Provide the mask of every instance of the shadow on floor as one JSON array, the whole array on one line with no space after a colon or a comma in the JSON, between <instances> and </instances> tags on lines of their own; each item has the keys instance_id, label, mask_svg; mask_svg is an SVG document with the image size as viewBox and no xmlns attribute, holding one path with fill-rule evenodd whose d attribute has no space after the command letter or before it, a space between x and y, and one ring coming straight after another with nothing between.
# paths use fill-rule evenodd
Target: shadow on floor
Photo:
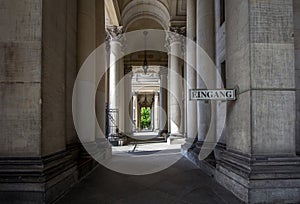
<instances>
[{"instance_id":1,"label":"shadow on floor","mask_svg":"<svg viewBox=\"0 0 300 204\"><path fill-rule=\"evenodd\" d=\"M101 166L96 169L88 176L78 184L73 187L66 195L57 202L57 204L107 204L123 204L162 204L166 203L173 204L177 203L180 204L203 204L235 204L244 203L239 200L231 193L218 184L211 178L205 174L197 167L185 158L181 158L176 164L161 172L154 174L143 176L133 176L120 174L109 170Z\"/></svg>"}]
</instances>

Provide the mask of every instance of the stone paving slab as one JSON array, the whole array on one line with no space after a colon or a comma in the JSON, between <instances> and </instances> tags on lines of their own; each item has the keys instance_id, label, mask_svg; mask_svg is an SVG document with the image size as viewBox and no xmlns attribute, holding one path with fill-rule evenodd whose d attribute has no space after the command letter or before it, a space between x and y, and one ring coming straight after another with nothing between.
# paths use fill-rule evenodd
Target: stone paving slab
<instances>
[{"instance_id":1,"label":"stone paving slab","mask_svg":"<svg viewBox=\"0 0 300 204\"><path fill-rule=\"evenodd\" d=\"M109 170L101 166L96 169L80 183L75 186L62 198L56 204L64 204L68 203L77 204L86 203L84 204L95 203L116 203L120 204L125 203L132 204L136 203L141 204L154 204L167 203L174 204L178 203L185 204L201 203L214 204L235 204L244 203L239 200L231 193L219 185L210 177L205 174L188 160L183 158L177 162L177 163L165 170L158 173L142 176L133 176L120 174Z\"/></svg>"}]
</instances>

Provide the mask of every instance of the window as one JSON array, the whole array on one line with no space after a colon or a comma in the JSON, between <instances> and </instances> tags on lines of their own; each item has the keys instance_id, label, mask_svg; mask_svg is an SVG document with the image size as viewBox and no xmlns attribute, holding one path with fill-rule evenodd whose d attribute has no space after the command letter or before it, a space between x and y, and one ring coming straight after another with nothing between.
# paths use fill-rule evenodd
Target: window
<instances>
[{"instance_id":1,"label":"window","mask_svg":"<svg viewBox=\"0 0 300 204\"><path fill-rule=\"evenodd\" d=\"M225 0L220 0L220 26L222 26L225 21L225 14L226 16L225 11Z\"/></svg>"}]
</instances>

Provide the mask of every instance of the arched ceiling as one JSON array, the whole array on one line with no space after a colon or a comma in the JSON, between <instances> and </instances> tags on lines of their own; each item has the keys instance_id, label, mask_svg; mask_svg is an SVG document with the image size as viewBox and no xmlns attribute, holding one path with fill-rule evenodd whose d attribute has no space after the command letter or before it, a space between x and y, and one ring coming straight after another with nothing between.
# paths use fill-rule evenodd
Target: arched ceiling
<instances>
[{"instance_id":1,"label":"arched ceiling","mask_svg":"<svg viewBox=\"0 0 300 204\"><path fill-rule=\"evenodd\" d=\"M124 9L132 0L118 0L118 4L120 9L120 12L121 14ZM171 4L171 1L173 0L157 0L160 2L169 9Z\"/></svg>"},{"instance_id":2,"label":"arched ceiling","mask_svg":"<svg viewBox=\"0 0 300 204\"><path fill-rule=\"evenodd\" d=\"M148 29L161 27L166 30L172 25L184 26L186 22L186 0L117 0L111 0L113 1L117 1L118 13L120 13L121 19L121 23L124 27L126 31L128 30L141 29L148 28ZM143 18L145 23L141 24ZM142 27L137 26L139 23ZM157 23L153 23L154 20ZM160 24L161 26L156 25ZM151 19L152 21L148 20Z\"/></svg>"},{"instance_id":3,"label":"arched ceiling","mask_svg":"<svg viewBox=\"0 0 300 204\"><path fill-rule=\"evenodd\" d=\"M186 22L186 0L104 0L109 2L114 5L115 12L112 12L116 20L118 17L118 23L124 27L125 32L144 29L159 29L168 30L170 26L185 26ZM149 65L154 65L167 66L168 62L168 57L166 53L161 53L153 51L147 51L147 58ZM143 64L144 58L144 52L139 52L137 53L133 53L129 55L124 58L126 64L139 66Z\"/></svg>"},{"instance_id":4,"label":"arched ceiling","mask_svg":"<svg viewBox=\"0 0 300 204\"><path fill-rule=\"evenodd\" d=\"M142 18L137 20L136 20L128 26L126 32L129 32L137 30L146 29L157 29L162 30L163 28L161 24L154 20L149 18Z\"/></svg>"},{"instance_id":5,"label":"arched ceiling","mask_svg":"<svg viewBox=\"0 0 300 204\"><path fill-rule=\"evenodd\" d=\"M161 1L145 0L133 0L129 2L128 2L124 8L121 12L122 20L122 25L124 26L125 30L125 31L136 21L138 21L142 19L150 19L160 24L163 29L168 29L170 21L170 13L168 7L165 6Z\"/></svg>"}]
</instances>

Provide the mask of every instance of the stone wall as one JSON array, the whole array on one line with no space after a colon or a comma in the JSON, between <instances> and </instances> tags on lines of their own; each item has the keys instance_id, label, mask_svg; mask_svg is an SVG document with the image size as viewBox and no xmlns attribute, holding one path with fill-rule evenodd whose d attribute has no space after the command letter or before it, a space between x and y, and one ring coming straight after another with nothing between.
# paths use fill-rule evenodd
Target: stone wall
<instances>
[{"instance_id":1,"label":"stone wall","mask_svg":"<svg viewBox=\"0 0 300 204\"><path fill-rule=\"evenodd\" d=\"M41 74L42 30L42 2L39 0L3 0L0 4L0 17L1 21L0 26L1 33L0 38L0 94L1 98L0 103L0 127L1 131L0 144L0 156L4 157L8 156L12 157L27 156L39 156L41 152L40 142L41 128Z\"/></svg>"},{"instance_id":2,"label":"stone wall","mask_svg":"<svg viewBox=\"0 0 300 204\"><path fill-rule=\"evenodd\" d=\"M252 153L259 155L295 155L295 90L294 92L295 85L294 74L295 76L294 61L293 18L293 1L289 0L277 0L272 2L262 1L250 1L249 7L250 13L250 50L251 88L252 119L251 123L252 127Z\"/></svg>"},{"instance_id":3,"label":"stone wall","mask_svg":"<svg viewBox=\"0 0 300 204\"><path fill-rule=\"evenodd\" d=\"M294 203L299 202L299 168L300 161L295 154L295 115L296 109L295 98L295 71L293 11L293 0L276 0L272 1L256 0L226 0L226 51L228 87L233 88L238 87L238 101L228 103L227 134L227 149L222 153L221 158L218 162L215 176L217 181L229 189L237 196L246 202L253 203L278 203L286 201Z\"/></svg>"}]
</instances>

